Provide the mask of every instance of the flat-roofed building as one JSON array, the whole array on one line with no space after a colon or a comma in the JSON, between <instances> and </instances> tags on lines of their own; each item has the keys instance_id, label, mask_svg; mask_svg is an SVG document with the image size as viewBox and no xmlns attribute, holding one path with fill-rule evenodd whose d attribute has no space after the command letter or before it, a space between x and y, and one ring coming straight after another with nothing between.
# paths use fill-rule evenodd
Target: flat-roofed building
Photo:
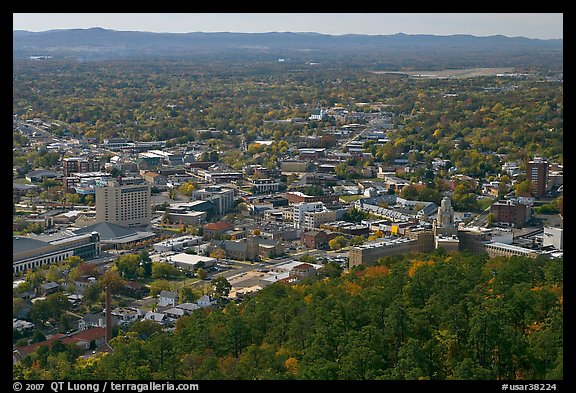
<instances>
[{"instance_id":1,"label":"flat-roofed building","mask_svg":"<svg viewBox=\"0 0 576 393\"><path fill-rule=\"evenodd\" d=\"M192 200L197 200L208 201L212 202L215 208L215 214L226 214L234 209L234 190L232 189L216 186L210 186L199 190L195 190L192 195Z\"/></svg>"},{"instance_id":2,"label":"flat-roofed building","mask_svg":"<svg viewBox=\"0 0 576 393\"><path fill-rule=\"evenodd\" d=\"M200 267L207 267L214 266L217 262L216 258L209 257L198 255L183 253L178 253L167 258L167 261L171 263L175 266L190 270L196 269Z\"/></svg>"},{"instance_id":3,"label":"flat-roofed building","mask_svg":"<svg viewBox=\"0 0 576 393\"><path fill-rule=\"evenodd\" d=\"M379 239L378 241L362 244L362 245L350 248L349 255L349 267L364 265L372 265L379 259L387 256L405 253L416 252L417 240L403 237L390 237Z\"/></svg>"},{"instance_id":4,"label":"flat-roofed building","mask_svg":"<svg viewBox=\"0 0 576 393\"><path fill-rule=\"evenodd\" d=\"M62 236L54 235L52 241L45 236L36 238L21 236L17 236L13 237L13 273L21 273L42 266L60 262L72 256L78 256L82 258L90 258L100 253L100 236L98 232L93 232L86 234L77 235L67 232Z\"/></svg>"},{"instance_id":5,"label":"flat-roofed building","mask_svg":"<svg viewBox=\"0 0 576 393\"><path fill-rule=\"evenodd\" d=\"M503 200L495 203L490 207L490 212L493 216L494 222L508 224L521 229L525 224L529 216L528 212L530 207L522 203L515 202L508 200Z\"/></svg>"},{"instance_id":6,"label":"flat-roofed building","mask_svg":"<svg viewBox=\"0 0 576 393\"><path fill-rule=\"evenodd\" d=\"M563 250L563 228L549 227L544 227L543 242L543 246L552 246L558 250Z\"/></svg>"},{"instance_id":7,"label":"flat-roofed building","mask_svg":"<svg viewBox=\"0 0 576 393\"><path fill-rule=\"evenodd\" d=\"M492 257L503 256L507 257L514 256L520 256L532 258L536 258L542 253L538 251L514 245L495 242L485 243L485 249L489 256Z\"/></svg>"}]
</instances>

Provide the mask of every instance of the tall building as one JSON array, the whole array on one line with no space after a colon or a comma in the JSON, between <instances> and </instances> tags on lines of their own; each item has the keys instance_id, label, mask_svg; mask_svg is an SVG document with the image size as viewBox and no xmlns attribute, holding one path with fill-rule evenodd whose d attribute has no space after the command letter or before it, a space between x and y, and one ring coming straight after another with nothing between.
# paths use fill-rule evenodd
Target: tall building
<instances>
[{"instance_id":1,"label":"tall building","mask_svg":"<svg viewBox=\"0 0 576 393\"><path fill-rule=\"evenodd\" d=\"M534 157L534 159L527 162L526 167L526 173L527 179L531 179L531 190L534 196L539 197L544 196L548 179L548 161L540 157Z\"/></svg>"},{"instance_id":2,"label":"tall building","mask_svg":"<svg viewBox=\"0 0 576 393\"><path fill-rule=\"evenodd\" d=\"M151 186L143 181L139 184L124 184L121 177L117 180L100 183L96 186L96 222L109 222L120 226L127 227L145 226L150 224L151 220Z\"/></svg>"},{"instance_id":3,"label":"tall building","mask_svg":"<svg viewBox=\"0 0 576 393\"><path fill-rule=\"evenodd\" d=\"M98 160L95 160L78 157L69 157L62 160L63 174L65 177L69 176L73 173L96 172L100 170L100 164Z\"/></svg>"},{"instance_id":4,"label":"tall building","mask_svg":"<svg viewBox=\"0 0 576 393\"><path fill-rule=\"evenodd\" d=\"M322 202L318 202L308 203L302 202L294 205L293 208L293 223L295 228L300 228L304 226L305 216L306 212L324 212L324 205Z\"/></svg>"}]
</instances>

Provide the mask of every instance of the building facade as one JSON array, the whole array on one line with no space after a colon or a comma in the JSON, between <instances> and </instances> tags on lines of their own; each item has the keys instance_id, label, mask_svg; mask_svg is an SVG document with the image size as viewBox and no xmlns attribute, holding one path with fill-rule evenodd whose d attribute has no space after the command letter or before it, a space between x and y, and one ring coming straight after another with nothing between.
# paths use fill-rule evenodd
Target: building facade
<instances>
[{"instance_id":1,"label":"building facade","mask_svg":"<svg viewBox=\"0 0 576 393\"><path fill-rule=\"evenodd\" d=\"M527 212L528 206L524 204L505 200L503 201L499 201L493 204L490 209L490 212L493 216L493 221L497 223L503 223L511 225L517 228L522 228L526 222L528 217Z\"/></svg>"},{"instance_id":2,"label":"building facade","mask_svg":"<svg viewBox=\"0 0 576 393\"><path fill-rule=\"evenodd\" d=\"M139 184L124 184L121 178L102 184L96 186L96 222L107 222L126 227L145 226L150 224L151 220L151 186L142 180Z\"/></svg>"},{"instance_id":3,"label":"building facade","mask_svg":"<svg viewBox=\"0 0 576 393\"><path fill-rule=\"evenodd\" d=\"M90 258L100 254L100 236L98 232L93 232L89 234L70 236L55 239L49 242L28 237L20 236L13 237L13 273L21 273L42 266L60 262L72 256L78 256L81 258Z\"/></svg>"},{"instance_id":4,"label":"building facade","mask_svg":"<svg viewBox=\"0 0 576 393\"><path fill-rule=\"evenodd\" d=\"M531 179L531 190L534 196L538 197L542 197L546 193L546 189L548 178L548 170L549 166L548 161L540 157L534 157L534 159L527 162L526 167L526 173L527 179Z\"/></svg>"},{"instance_id":5,"label":"building facade","mask_svg":"<svg viewBox=\"0 0 576 393\"><path fill-rule=\"evenodd\" d=\"M85 158L75 157L69 157L62 160L63 174L65 177L69 176L73 173L96 172L100 171L100 165L99 161Z\"/></svg>"},{"instance_id":6,"label":"building facade","mask_svg":"<svg viewBox=\"0 0 576 393\"><path fill-rule=\"evenodd\" d=\"M192 195L192 200L206 200L210 201L215 205L215 214L225 214L233 210L234 210L234 190L232 189L216 186L210 186L199 190L195 190Z\"/></svg>"}]
</instances>

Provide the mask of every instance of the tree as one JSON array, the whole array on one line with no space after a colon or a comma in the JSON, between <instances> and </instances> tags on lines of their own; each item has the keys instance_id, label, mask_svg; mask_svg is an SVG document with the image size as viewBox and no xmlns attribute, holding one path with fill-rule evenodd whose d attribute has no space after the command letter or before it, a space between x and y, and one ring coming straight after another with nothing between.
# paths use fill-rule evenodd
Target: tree
<instances>
[{"instance_id":1,"label":"tree","mask_svg":"<svg viewBox=\"0 0 576 393\"><path fill-rule=\"evenodd\" d=\"M222 259L226 257L226 252L220 247L218 247L211 251L210 256L210 257L215 258L218 260Z\"/></svg>"},{"instance_id":2,"label":"tree","mask_svg":"<svg viewBox=\"0 0 576 393\"><path fill-rule=\"evenodd\" d=\"M139 338L143 340L147 340L153 335L162 331L162 326L156 322L149 320L143 320L141 321L136 321L130 324L128 331L136 333Z\"/></svg>"},{"instance_id":3,"label":"tree","mask_svg":"<svg viewBox=\"0 0 576 393\"><path fill-rule=\"evenodd\" d=\"M357 207L353 207L349 209L348 209L344 215L344 220L354 222L360 222L368 217L368 213L356 208Z\"/></svg>"},{"instance_id":4,"label":"tree","mask_svg":"<svg viewBox=\"0 0 576 393\"><path fill-rule=\"evenodd\" d=\"M139 265L140 263L139 275L143 277L150 277L152 274L152 261L149 254L148 250L144 250L140 252L139 257Z\"/></svg>"},{"instance_id":5,"label":"tree","mask_svg":"<svg viewBox=\"0 0 576 393\"><path fill-rule=\"evenodd\" d=\"M362 236L354 236L350 241L350 246L357 246L363 244L366 240L366 238Z\"/></svg>"},{"instance_id":6,"label":"tree","mask_svg":"<svg viewBox=\"0 0 576 393\"><path fill-rule=\"evenodd\" d=\"M345 237L341 235L339 235L329 241L329 245L331 250L338 250L346 246L348 242L347 241Z\"/></svg>"},{"instance_id":7,"label":"tree","mask_svg":"<svg viewBox=\"0 0 576 393\"><path fill-rule=\"evenodd\" d=\"M116 264L118 271L123 278L128 279L133 279L139 276L140 270L139 272L141 259L138 254L125 254L117 258Z\"/></svg>"},{"instance_id":8,"label":"tree","mask_svg":"<svg viewBox=\"0 0 576 393\"><path fill-rule=\"evenodd\" d=\"M193 193L197 186L195 183L191 182L184 182L179 186L178 191L183 195L190 197Z\"/></svg>"},{"instance_id":9,"label":"tree","mask_svg":"<svg viewBox=\"0 0 576 393\"><path fill-rule=\"evenodd\" d=\"M204 280L207 276L208 273L202 268L198 268L196 272L197 277L201 280Z\"/></svg>"},{"instance_id":10,"label":"tree","mask_svg":"<svg viewBox=\"0 0 576 393\"><path fill-rule=\"evenodd\" d=\"M157 296L160 292L164 290L169 291L171 290L171 285L169 281L162 279L154 281L150 285L150 296L153 297Z\"/></svg>"},{"instance_id":11,"label":"tree","mask_svg":"<svg viewBox=\"0 0 576 393\"><path fill-rule=\"evenodd\" d=\"M220 276L213 280L212 283L213 284L215 297L219 298L223 297L227 297L232 287L232 286L225 277Z\"/></svg>"},{"instance_id":12,"label":"tree","mask_svg":"<svg viewBox=\"0 0 576 393\"><path fill-rule=\"evenodd\" d=\"M112 293L118 292L125 284L125 280L122 279L118 271L116 266L113 266L106 271L99 280L99 285L103 288L109 287Z\"/></svg>"},{"instance_id":13,"label":"tree","mask_svg":"<svg viewBox=\"0 0 576 393\"><path fill-rule=\"evenodd\" d=\"M33 303L30 310L30 318L34 323L42 325L50 320L59 319L63 312L70 309L70 304L66 296L63 293L59 292L48 296L43 300L39 300Z\"/></svg>"},{"instance_id":14,"label":"tree","mask_svg":"<svg viewBox=\"0 0 576 393\"><path fill-rule=\"evenodd\" d=\"M170 278L179 276L180 272L178 270L175 266L165 262L152 262L152 278Z\"/></svg>"},{"instance_id":15,"label":"tree","mask_svg":"<svg viewBox=\"0 0 576 393\"><path fill-rule=\"evenodd\" d=\"M83 261L83 259L78 256L70 256L63 261L63 265L68 268L70 269L79 266Z\"/></svg>"},{"instance_id":16,"label":"tree","mask_svg":"<svg viewBox=\"0 0 576 393\"><path fill-rule=\"evenodd\" d=\"M184 286L179 289L179 303L186 303L193 302L197 301L200 296L198 294L192 287L188 286Z\"/></svg>"},{"instance_id":17,"label":"tree","mask_svg":"<svg viewBox=\"0 0 576 393\"><path fill-rule=\"evenodd\" d=\"M530 179L526 179L526 180L516 183L514 187L516 196L530 196L531 185L532 183Z\"/></svg>"}]
</instances>

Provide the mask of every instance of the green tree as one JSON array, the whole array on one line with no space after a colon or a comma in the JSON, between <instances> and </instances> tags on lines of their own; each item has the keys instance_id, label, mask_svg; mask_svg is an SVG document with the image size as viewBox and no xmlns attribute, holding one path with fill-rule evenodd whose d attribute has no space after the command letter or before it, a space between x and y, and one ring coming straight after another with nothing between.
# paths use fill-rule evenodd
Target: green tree
<instances>
[{"instance_id":1,"label":"green tree","mask_svg":"<svg viewBox=\"0 0 576 393\"><path fill-rule=\"evenodd\" d=\"M207 277L208 273L202 268L198 268L196 272L197 277L201 280L203 280Z\"/></svg>"},{"instance_id":2,"label":"green tree","mask_svg":"<svg viewBox=\"0 0 576 393\"><path fill-rule=\"evenodd\" d=\"M230 283L225 277L221 276L216 278L212 281L212 282L214 289L214 293L215 297L219 298L223 297L227 297L232 287Z\"/></svg>"},{"instance_id":3,"label":"green tree","mask_svg":"<svg viewBox=\"0 0 576 393\"><path fill-rule=\"evenodd\" d=\"M140 270L140 264L141 260L138 254L126 254L122 255L116 259L116 264L118 271L123 278L128 279L133 279L139 276Z\"/></svg>"},{"instance_id":4,"label":"green tree","mask_svg":"<svg viewBox=\"0 0 576 393\"><path fill-rule=\"evenodd\" d=\"M329 241L329 246L331 250L338 250L346 246L348 243L345 237L341 235L339 235Z\"/></svg>"},{"instance_id":5,"label":"green tree","mask_svg":"<svg viewBox=\"0 0 576 393\"><path fill-rule=\"evenodd\" d=\"M170 282L164 279L154 280L150 285L150 296L154 297L158 295L162 290L170 291L171 290L171 286Z\"/></svg>"},{"instance_id":6,"label":"green tree","mask_svg":"<svg viewBox=\"0 0 576 393\"><path fill-rule=\"evenodd\" d=\"M177 277L181 274L175 266L168 263L162 262L152 262L152 278L172 278Z\"/></svg>"}]
</instances>

